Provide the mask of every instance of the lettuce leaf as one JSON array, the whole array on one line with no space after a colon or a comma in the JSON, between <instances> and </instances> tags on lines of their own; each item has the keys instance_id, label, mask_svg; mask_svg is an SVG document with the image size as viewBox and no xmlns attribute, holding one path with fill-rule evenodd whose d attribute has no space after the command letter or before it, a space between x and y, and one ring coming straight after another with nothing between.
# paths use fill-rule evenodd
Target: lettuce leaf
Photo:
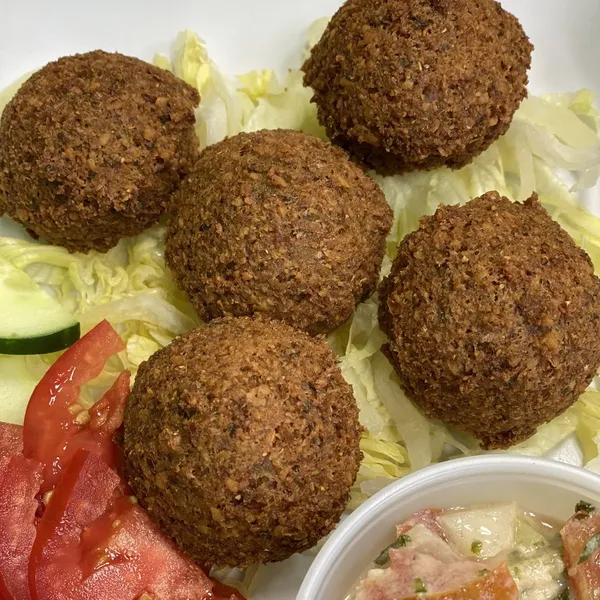
<instances>
[{"instance_id":1,"label":"lettuce leaf","mask_svg":"<svg viewBox=\"0 0 600 600\"><path fill-rule=\"evenodd\" d=\"M574 410L578 418L576 431L584 456L584 461L587 463L597 459L599 454L598 437L600 434L600 392L589 390L581 396L579 400L574 406Z\"/></svg>"}]
</instances>

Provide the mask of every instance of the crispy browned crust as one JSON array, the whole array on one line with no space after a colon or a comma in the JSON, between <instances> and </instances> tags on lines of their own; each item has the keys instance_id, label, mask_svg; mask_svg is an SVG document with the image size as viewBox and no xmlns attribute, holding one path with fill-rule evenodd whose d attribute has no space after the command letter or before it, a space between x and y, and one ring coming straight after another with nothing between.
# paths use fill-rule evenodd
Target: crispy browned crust
<instances>
[{"instance_id":1,"label":"crispy browned crust","mask_svg":"<svg viewBox=\"0 0 600 600\"><path fill-rule=\"evenodd\" d=\"M205 149L190 176L176 196L176 210L168 231L166 247L166 260L177 282L189 295L192 302L204 320L230 314L237 316L264 313L312 333L326 333L345 322L352 314L357 303L369 296L375 288L385 249L385 238L392 224L392 213L379 186L353 164L342 151L321 140L299 132L276 130L238 135Z\"/></svg>"},{"instance_id":2,"label":"crispy browned crust","mask_svg":"<svg viewBox=\"0 0 600 600\"><path fill-rule=\"evenodd\" d=\"M600 365L600 284L589 257L545 211L535 195L523 204L512 202L493 191L462 206L441 206L434 215L422 218L419 229L402 240L391 274L380 287L379 323L390 339L387 352L407 393L431 418L438 418L480 438L485 448L505 448L531 436L538 426L565 411L587 387Z\"/></svg>"},{"instance_id":3,"label":"crispy browned crust","mask_svg":"<svg viewBox=\"0 0 600 600\"><path fill-rule=\"evenodd\" d=\"M348 0L333 17L322 38L303 67L305 85L312 87L320 121L333 141L348 150L360 161L384 174L432 168L444 165L457 168L468 163L507 130L515 111L526 94L527 71L530 66L532 46L516 18L502 9L495 0Z\"/></svg>"},{"instance_id":4,"label":"crispy browned crust","mask_svg":"<svg viewBox=\"0 0 600 600\"><path fill-rule=\"evenodd\" d=\"M32 234L73 251L106 250L115 245L121 237L134 235L155 223L166 209L172 192L187 173L198 155L198 144L194 129L194 108L199 102L199 92L171 74L138 59L116 54L96 51L62 58L47 65L27 80L4 110L0 124L0 210L26 226Z\"/></svg>"},{"instance_id":5,"label":"crispy browned crust","mask_svg":"<svg viewBox=\"0 0 600 600\"><path fill-rule=\"evenodd\" d=\"M159 351L141 366L125 413L125 447L127 474L135 494L152 518L196 561L237 566L282 560L296 552L306 550L333 529L344 509L361 460L358 412L350 386L345 382L325 340L308 336L281 322L232 317L220 319L176 339L171 345Z\"/></svg>"}]
</instances>

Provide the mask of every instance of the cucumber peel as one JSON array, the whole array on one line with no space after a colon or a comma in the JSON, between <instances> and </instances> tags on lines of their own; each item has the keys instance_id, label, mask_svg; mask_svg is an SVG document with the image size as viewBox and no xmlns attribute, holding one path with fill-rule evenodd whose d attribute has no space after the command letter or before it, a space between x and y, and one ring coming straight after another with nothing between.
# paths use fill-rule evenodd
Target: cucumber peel
<instances>
[{"instance_id":1,"label":"cucumber peel","mask_svg":"<svg viewBox=\"0 0 600 600\"><path fill-rule=\"evenodd\" d=\"M70 313L60 305L56 299L39 286L23 271L8 261L0 259L0 354L24 355L29 354L44 354L66 349L80 338L80 325Z\"/></svg>"}]
</instances>

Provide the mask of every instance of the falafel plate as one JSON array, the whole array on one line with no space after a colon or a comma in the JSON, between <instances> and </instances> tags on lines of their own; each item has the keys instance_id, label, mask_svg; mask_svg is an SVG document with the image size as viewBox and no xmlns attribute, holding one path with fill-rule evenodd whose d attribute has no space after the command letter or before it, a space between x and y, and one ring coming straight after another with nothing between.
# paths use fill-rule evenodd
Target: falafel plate
<instances>
[{"instance_id":1,"label":"falafel plate","mask_svg":"<svg viewBox=\"0 0 600 600\"><path fill-rule=\"evenodd\" d=\"M85 598L164 600L293 599L309 561L342 517L394 480L439 461L491 451L552 456L560 447L582 466L600 472L600 394L594 384L600 360L600 220L581 201L597 188L600 171L600 116L591 91L582 88L538 97L528 87L544 37L494 0L348 0L331 16L309 26L302 54L284 75L267 69L230 77L212 60L202 38L188 30L178 34L171 53L139 58L105 48L57 56L0 93L0 334L0 599L5 600L79 600ZM502 574L515 597L595 599L595 591L557 571L546 595L523 595L519 576L505 568ZM580 533L592 579L600 556L597 530ZM428 597L427 586L414 588L414 576L393 598ZM480 577L481 564L467 555L459 557L469 580ZM548 544L552 564L562 566L561 547ZM386 587L378 572L360 585ZM437 580L436 595L454 591Z\"/></svg>"}]
</instances>

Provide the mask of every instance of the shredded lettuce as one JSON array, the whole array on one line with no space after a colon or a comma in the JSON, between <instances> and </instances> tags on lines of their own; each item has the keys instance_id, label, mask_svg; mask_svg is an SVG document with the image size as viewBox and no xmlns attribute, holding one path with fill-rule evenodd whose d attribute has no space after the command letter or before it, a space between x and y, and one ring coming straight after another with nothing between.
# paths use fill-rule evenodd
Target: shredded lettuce
<instances>
[{"instance_id":1,"label":"shredded lettuce","mask_svg":"<svg viewBox=\"0 0 600 600\"><path fill-rule=\"evenodd\" d=\"M105 385L121 370L129 369L135 374L139 365L160 347L170 343L174 337L191 329L200 322L184 294L176 288L164 263L164 226L157 226L132 239L125 239L107 253L71 254L62 248L14 238L0 237L0 256L26 271L33 280L51 290L61 304L80 320L84 334L102 319L107 319L120 331L127 345L127 349L109 362L105 370L95 384L101 387ZM37 375L56 359L55 355L26 359L29 370Z\"/></svg>"},{"instance_id":2,"label":"shredded lettuce","mask_svg":"<svg viewBox=\"0 0 600 600\"><path fill-rule=\"evenodd\" d=\"M580 397L579 401L575 404L574 409L577 415L577 434L582 448L585 463L598 459L599 452L598 437L600 434L600 392L589 390Z\"/></svg>"},{"instance_id":3,"label":"shredded lettuce","mask_svg":"<svg viewBox=\"0 0 600 600\"><path fill-rule=\"evenodd\" d=\"M446 168L392 177L371 176L380 184L394 213L394 222L389 238L381 276L388 272L401 239L417 227L420 216L433 213L440 204L461 204L492 189L519 201L537 191L546 209L589 254L596 267L600 269L600 219L588 212L574 193L596 185L600 172L600 116L593 106L594 95L587 89L574 93L529 98L522 103L507 134L463 169L454 172ZM106 254L76 255L63 249L8 237L0 238L0 255L26 270L34 280L52 290L62 304L82 321L84 332L104 317L118 327L126 342L126 349L110 362L101 377L85 391L91 400L120 369L127 368L135 373L140 364L155 351L200 322L184 294L175 287L163 260L165 226L159 225L133 239L124 240ZM381 350L386 340L377 323L377 296L360 305L350 321L328 337L329 344L338 355L343 376L352 385L365 431L361 443L364 458L352 493L352 508L396 479L432 463L452 457L482 453L477 440L424 417L403 392L395 372ZM233 77L226 76L210 58L205 43L190 31L179 34L171 57L155 56L155 64L171 71L198 89L201 95L196 128L201 148L241 132L270 128L290 128L325 137L298 68L288 71L281 79L275 71L259 70ZM600 392L587 391L569 411L539 429L533 437L508 452L542 455L575 431L582 447L587 466L600 472ZM26 368L30 382L39 378L54 357L16 357L20 369ZM247 592L257 570L238 571L223 569L213 574ZM321 37L328 20L322 18L309 29L306 52ZM19 86L19 82L0 96L0 110ZM8 364L5 357L0 357L0 373Z\"/></svg>"}]
</instances>

